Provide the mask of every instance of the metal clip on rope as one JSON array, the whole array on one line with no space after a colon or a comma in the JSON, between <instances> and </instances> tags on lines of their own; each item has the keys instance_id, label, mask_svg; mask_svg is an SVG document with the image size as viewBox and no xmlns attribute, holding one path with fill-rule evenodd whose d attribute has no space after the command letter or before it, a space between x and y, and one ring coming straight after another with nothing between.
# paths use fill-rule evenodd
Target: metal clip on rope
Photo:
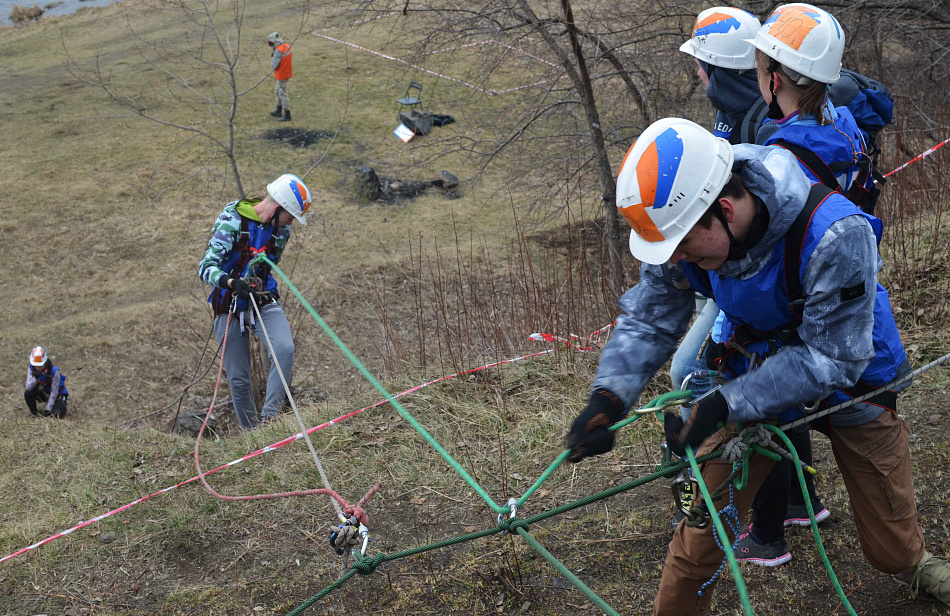
<instances>
[{"instance_id":1,"label":"metal clip on rope","mask_svg":"<svg viewBox=\"0 0 950 616\"><path fill-rule=\"evenodd\" d=\"M517 515L518 503L517 499L513 498L509 498L506 504L510 511L508 518L509 520L514 519ZM497 524L501 526L503 515L505 514L499 513L497 516Z\"/></svg>"},{"instance_id":2,"label":"metal clip on rope","mask_svg":"<svg viewBox=\"0 0 950 616\"><path fill-rule=\"evenodd\" d=\"M364 538L361 553L365 554L365 550L369 539L368 534L368 529L353 515L347 517L340 514L339 518L341 522L336 528L331 527L331 533L329 539L330 545L337 554L342 556L346 555L348 550L360 543L360 537Z\"/></svg>"},{"instance_id":3,"label":"metal clip on rope","mask_svg":"<svg viewBox=\"0 0 950 616\"><path fill-rule=\"evenodd\" d=\"M691 527L700 528L705 528L708 524L710 520L709 516L701 506L692 505L689 508L684 501L683 495L686 490L687 483L691 483L686 477L686 472L675 478L671 486L675 506L686 518L686 525ZM699 491L693 487L693 493L695 494Z\"/></svg>"}]
</instances>

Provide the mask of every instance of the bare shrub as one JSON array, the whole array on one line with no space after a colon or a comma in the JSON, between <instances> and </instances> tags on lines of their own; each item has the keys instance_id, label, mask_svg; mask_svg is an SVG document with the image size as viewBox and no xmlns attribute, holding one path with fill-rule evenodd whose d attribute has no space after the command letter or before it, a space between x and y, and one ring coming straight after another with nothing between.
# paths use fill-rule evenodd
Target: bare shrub
<instances>
[{"instance_id":1,"label":"bare shrub","mask_svg":"<svg viewBox=\"0 0 950 616\"><path fill-rule=\"evenodd\" d=\"M33 21L37 21L46 11L35 4L30 8L19 5L13 5L12 9L8 17L13 23L20 24L24 24Z\"/></svg>"}]
</instances>

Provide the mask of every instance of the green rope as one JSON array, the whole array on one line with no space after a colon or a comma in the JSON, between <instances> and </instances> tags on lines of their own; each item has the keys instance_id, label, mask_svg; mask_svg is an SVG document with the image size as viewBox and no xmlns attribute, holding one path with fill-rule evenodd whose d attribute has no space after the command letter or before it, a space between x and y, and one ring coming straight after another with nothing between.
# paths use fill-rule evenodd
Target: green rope
<instances>
[{"instance_id":1,"label":"green rope","mask_svg":"<svg viewBox=\"0 0 950 616\"><path fill-rule=\"evenodd\" d=\"M351 569L327 587L309 599L287 614L286 616L296 616L312 605L312 604L326 596L331 592L342 585L351 577L356 574L356 569Z\"/></svg>"},{"instance_id":2,"label":"green rope","mask_svg":"<svg viewBox=\"0 0 950 616\"><path fill-rule=\"evenodd\" d=\"M608 431L616 431L638 420L642 415L636 411L654 408L658 410L674 405L678 405L681 400L690 396L692 392L687 391L676 391L658 396L639 409L632 410L627 418L608 427ZM527 500L553 473L569 456L571 450L565 450L552 462L517 502L517 507L521 508Z\"/></svg>"},{"instance_id":3,"label":"green rope","mask_svg":"<svg viewBox=\"0 0 950 616\"><path fill-rule=\"evenodd\" d=\"M497 505L486 492L465 470L425 429L368 370L336 334L282 271L269 259L262 253L251 261L251 265L259 261L265 262L281 277L308 312L337 346L361 373L386 399L399 413L424 439L429 445L435 449L464 480L489 506L496 513L508 513L509 508Z\"/></svg>"},{"instance_id":4,"label":"green rope","mask_svg":"<svg viewBox=\"0 0 950 616\"><path fill-rule=\"evenodd\" d=\"M566 504L528 518L527 521L532 524L593 503L645 484L661 478L667 477L669 473L674 473L687 467L689 462L682 461L665 465L661 465L654 473L621 485L613 487ZM718 450L702 456L698 459L700 463L721 456L722 450Z\"/></svg>"},{"instance_id":5,"label":"green rope","mask_svg":"<svg viewBox=\"0 0 950 616\"><path fill-rule=\"evenodd\" d=\"M667 475L676 469L685 467L685 462L674 465L661 465L661 469L646 477L579 500L525 521L517 518L504 521L497 528L453 538L390 555L378 554L370 559L356 552L352 567L345 575L287 615L294 616L343 584L356 573L367 575L373 573L381 563L513 529L591 600L606 613L614 616L618 614L528 534L526 525L536 519L541 520L567 510L583 506ZM263 252L250 263L266 262L283 280L311 316L358 370L423 438L496 513L505 513L510 509L497 505L489 495L368 370L335 333L290 280ZM748 606L748 599L743 582L720 520L699 471L696 459L691 449L687 449L689 459L718 531L723 539L744 607ZM667 393L652 400L645 408L656 408L658 415L664 407L678 403L692 393L688 390ZM570 454L566 450L551 464L518 502L520 507ZM637 420L640 414L634 415L610 427L613 432ZM720 451L701 457L702 461L720 456ZM751 606L746 612L751 613Z\"/></svg>"},{"instance_id":6,"label":"green rope","mask_svg":"<svg viewBox=\"0 0 950 616\"><path fill-rule=\"evenodd\" d=\"M517 502L517 506L518 508L522 507L527 500L553 473L567 458L570 454L570 450L565 450L554 460Z\"/></svg>"},{"instance_id":7,"label":"green rope","mask_svg":"<svg viewBox=\"0 0 950 616\"><path fill-rule=\"evenodd\" d=\"M786 447L794 458L794 465L810 519L812 532L817 548L830 578L841 601L851 616L856 616L856 612L852 608L843 589L840 585L824 549L817 524L801 466L800 457L789 439L782 430L774 426L766 424L766 428L780 437Z\"/></svg>"},{"instance_id":8,"label":"green rope","mask_svg":"<svg viewBox=\"0 0 950 616\"><path fill-rule=\"evenodd\" d=\"M523 528L516 528L517 533L526 541L552 565L563 576L567 579L598 607L606 614L610 616L620 616L618 612L615 610L595 593L581 580L552 555L532 536Z\"/></svg>"},{"instance_id":9,"label":"green rope","mask_svg":"<svg viewBox=\"0 0 950 616\"><path fill-rule=\"evenodd\" d=\"M709 492L708 488L703 480L698 462L691 447L686 445L685 450L696 481L699 486L705 502L727 557L744 611L746 615L754 614L743 579L733 552L730 541Z\"/></svg>"},{"instance_id":10,"label":"green rope","mask_svg":"<svg viewBox=\"0 0 950 616\"><path fill-rule=\"evenodd\" d=\"M380 564L438 549L486 537L507 531L527 532L529 525L635 488L683 469L689 464L685 461L659 466L657 471L645 477L596 493L526 519L517 518L503 519L497 527L475 532L412 548L388 555L381 554L368 558L354 551L354 562L348 574L310 599L287 616L296 616L302 610L328 594L356 573L367 574L374 572ZM721 456L721 449L696 459L700 463ZM574 583L573 574L564 575ZM577 587L587 594L582 588L583 583L577 580L581 584ZM544 555L543 550L537 550ZM539 548L532 543L532 547Z\"/></svg>"}]
</instances>

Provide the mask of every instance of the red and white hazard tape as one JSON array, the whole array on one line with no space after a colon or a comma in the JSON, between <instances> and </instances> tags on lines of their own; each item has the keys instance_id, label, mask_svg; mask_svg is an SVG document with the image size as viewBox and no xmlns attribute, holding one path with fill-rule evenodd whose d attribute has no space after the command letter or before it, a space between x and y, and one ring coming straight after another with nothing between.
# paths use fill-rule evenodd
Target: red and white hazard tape
<instances>
[{"instance_id":1,"label":"red and white hazard tape","mask_svg":"<svg viewBox=\"0 0 950 616\"><path fill-rule=\"evenodd\" d=\"M950 143L950 138L949 138L941 142L924 152L884 175L885 178L905 168L911 164L928 156L949 143Z\"/></svg>"},{"instance_id":2,"label":"red and white hazard tape","mask_svg":"<svg viewBox=\"0 0 950 616\"><path fill-rule=\"evenodd\" d=\"M356 22L350 24L330 26L322 29L312 31L311 33L314 34L322 32L325 32L342 27L351 28L385 18L396 16L400 14L398 11L391 11L369 18Z\"/></svg>"},{"instance_id":3,"label":"red and white hazard tape","mask_svg":"<svg viewBox=\"0 0 950 616\"><path fill-rule=\"evenodd\" d=\"M382 58L403 64L409 67L429 74L473 89L477 91L490 95L497 95L512 92L546 83L551 79L542 80L532 83L510 88L499 90L489 89L485 89L459 79L433 71L411 63L405 60L381 53L377 51L319 33L313 33L317 36L328 40L346 45L372 54Z\"/></svg>"},{"instance_id":4,"label":"red and white hazard tape","mask_svg":"<svg viewBox=\"0 0 950 616\"><path fill-rule=\"evenodd\" d=\"M440 49L422 53L418 57L426 57L432 55L479 46L491 44L496 45L515 52L548 65L556 69L558 65L545 59L525 51L523 49L494 40L489 39L487 40L479 41L458 46Z\"/></svg>"},{"instance_id":5,"label":"red and white hazard tape","mask_svg":"<svg viewBox=\"0 0 950 616\"><path fill-rule=\"evenodd\" d=\"M581 352L587 352L595 350L596 347L591 344L599 344L600 336L615 324L611 324L594 332L585 338L569 333L567 338L547 333L534 333L529 336L530 340L537 341L562 342L575 349ZM575 344L579 341L586 341L587 345Z\"/></svg>"},{"instance_id":6,"label":"red and white hazard tape","mask_svg":"<svg viewBox=\"0 0 950 616\"><path fill-rule=\"evenodd\" d=\"M1 558L0 563L35 549L59 538L66 536L80 529L119 513L161 494L167 493L180 487L199 480L199 475L160 490L88 520L79 522L74 526ZM488 364L438 378L416 386L394 395L393 398L400 398L434 384L486 369L548 354L557 350L552 348L546 350ZM304 433L297 433L282 440L203 473L204 477L258 456L281 448L304 437ZM366 407L348 413L307 430L307 435L323 429L368 410L389 403L388 398ZM590 350L590 347L582 348L562 338L548 334L532 334L530 340L564 341L570 346L579 350ZM614 324L611 324L591 334L586 340L595 341ZM570 335L572 339L581 339L576 336Z\"/></svg>"}]
</instances>

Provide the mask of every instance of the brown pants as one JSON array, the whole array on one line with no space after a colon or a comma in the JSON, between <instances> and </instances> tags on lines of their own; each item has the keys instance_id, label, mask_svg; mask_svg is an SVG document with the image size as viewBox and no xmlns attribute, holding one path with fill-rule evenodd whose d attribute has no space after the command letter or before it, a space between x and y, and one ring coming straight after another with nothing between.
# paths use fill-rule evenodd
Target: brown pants
<instances>
[{"instance_id":1,"label":"brown pants","mask_svg":"<svg viewBox=\"0 0 950 616\"><path fill-rule=\"evenodd\" d=\"M922 533L918 525L906 424L893 413L886 411L873 421L859 426L831 428L830 438L836 462L846 486L863 553L873 567L885 573L903 573L915 566L923 556L925 549ZM714 526L711 522L705 529L690 528L681 523L674 534L669 547L654 608L655 616L705 615L715 587L709 586L701 598L696 593L713 575L725 556L713 539ZM771 470L773 462L764 456L753 456L750 461L750 477L746 489L734 492L734 502L743 520L757 490ZM702 469L703 479L712 490L719 486L731 472L731 464L721 459L705 462ZM711 436L700 449L699 456L718 448L735 435L735 425L730 425ZM728 492L716 505L719 510L729 504Z\"/></svg>"}]
</instances>

